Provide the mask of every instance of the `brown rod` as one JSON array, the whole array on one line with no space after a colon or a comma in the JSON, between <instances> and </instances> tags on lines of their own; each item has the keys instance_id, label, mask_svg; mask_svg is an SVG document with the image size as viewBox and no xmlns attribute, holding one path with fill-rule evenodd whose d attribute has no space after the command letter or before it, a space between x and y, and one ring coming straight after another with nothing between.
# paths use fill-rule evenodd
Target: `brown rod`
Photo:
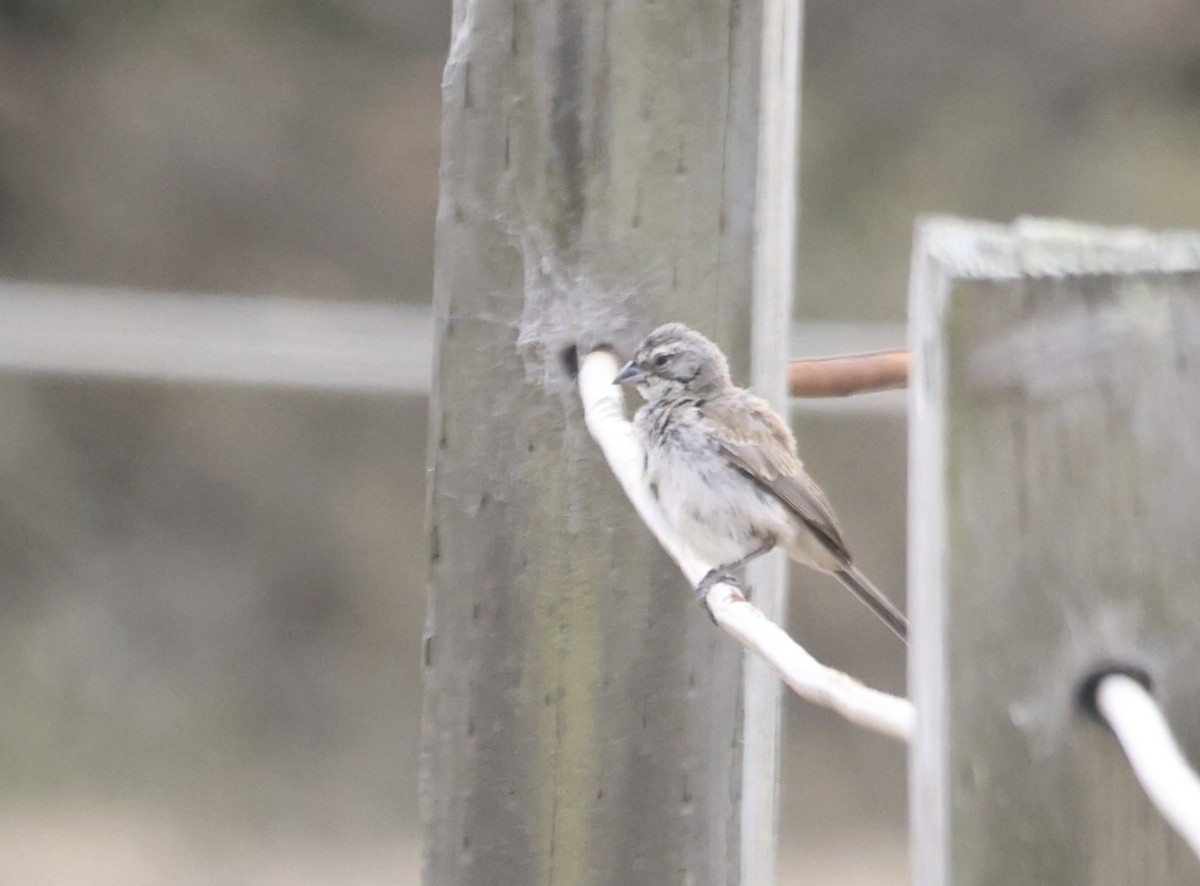
<instances>
[{"instance_id":1,"label":"brown rod","mask_svg":"<svg viewBox=\"0 0 1200 886\"><path fill-rule=\"evenodd\" d=\"M910 364L910 353L903 350L819 359L790 361L788 369L789 389L791 396L808 398L844 396L861 393L907 387Z\"/></svg>"}]
</instances>

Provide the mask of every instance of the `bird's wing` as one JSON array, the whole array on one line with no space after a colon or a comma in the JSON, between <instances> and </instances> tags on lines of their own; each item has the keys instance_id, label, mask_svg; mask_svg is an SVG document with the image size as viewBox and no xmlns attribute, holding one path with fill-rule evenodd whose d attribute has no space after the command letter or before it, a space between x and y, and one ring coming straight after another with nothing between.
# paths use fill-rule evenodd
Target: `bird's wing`
<instances>
[{"instance_id":1,"label":"bird's wing","mask_svg":"<svg viewBox=\"0 0 1200 886\"><path fill-rule=\"evenodd\" d=\"M790 430L766 403L753 395L746 394L741 398L726 403L714 402L706 405L704 420L719 448L730 462L763 490L773 495L798 516L831 553L846 564L850 564L850 556L843 540L832 508L820 487L808 476L795 452L795 444Z\"/></svg>"}]
</instances>

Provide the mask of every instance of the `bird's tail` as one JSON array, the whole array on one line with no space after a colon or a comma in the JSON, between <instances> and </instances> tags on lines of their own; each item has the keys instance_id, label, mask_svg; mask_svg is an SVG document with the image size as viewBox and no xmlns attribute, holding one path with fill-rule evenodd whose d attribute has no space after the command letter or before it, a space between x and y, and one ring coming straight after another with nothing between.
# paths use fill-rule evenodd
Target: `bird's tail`
<instances>
[{"instance_id":1,"label":"bird's tail","mask_svg":"<svg viewBox=\"0 0 1200 886\"><path fill-rule=\"evenodd\" d=\"M833 573L838 580L864 603L902 640L907 643L908 622L903 613L856 567L852 564L847 564Z\"/></svg>"}]
</instances>

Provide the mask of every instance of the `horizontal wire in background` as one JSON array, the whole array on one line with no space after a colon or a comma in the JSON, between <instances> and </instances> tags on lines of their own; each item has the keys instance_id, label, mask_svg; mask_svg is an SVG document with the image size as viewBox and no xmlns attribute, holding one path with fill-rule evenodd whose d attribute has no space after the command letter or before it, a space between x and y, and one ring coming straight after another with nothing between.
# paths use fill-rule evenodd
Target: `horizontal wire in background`
<instances>
[{"instance_id":1,"label":"horizontal wire in background","mask_svg":"<svg viewBox=\"0 0 1200 886\"><path fill-rule=\"evenodd\" d=\"M175 382L208 383L422 396L430 391L434 325L427 305L352 302L284 297L141 292L4 282L0 287L0 371ZM806 323L795 325L791 336L792 354L812 358L904 346L905 332L903 325ZM799 408L807 412L904 412L904 391L882 391L846 399L806 400Z\"/></svg>"},{"instance_id":2,"label":"horizontal wire in background","mask_svg":"<svg viewBox=\"0 0 1200 886\"><path fill-rule=\"evenodd\" d=\"M285 297L137 293L10 283L0 285L0 370L162 381L211 383L422 395L429 392L433 349L431 315L427 306L419 305L326 301Z\"/></svg>"}]
</instances>

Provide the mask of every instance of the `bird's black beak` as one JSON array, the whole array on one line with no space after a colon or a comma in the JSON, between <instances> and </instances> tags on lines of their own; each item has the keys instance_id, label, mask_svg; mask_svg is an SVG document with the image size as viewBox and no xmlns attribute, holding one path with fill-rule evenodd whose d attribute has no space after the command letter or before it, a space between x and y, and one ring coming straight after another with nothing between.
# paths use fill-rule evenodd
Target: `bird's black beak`
<instances>
[{"instance_id":1,"label":"bird's black beak","mask_svg":"<svg viewBox=\"0 0 1200 886\"><path fill-rule=\"evenodd\" d=\"M613 384L635 384L644 381L648 378L648 374L643 370L636 366L632 360L622 368L613 380Z\"/></svg>"}]
</instances>

